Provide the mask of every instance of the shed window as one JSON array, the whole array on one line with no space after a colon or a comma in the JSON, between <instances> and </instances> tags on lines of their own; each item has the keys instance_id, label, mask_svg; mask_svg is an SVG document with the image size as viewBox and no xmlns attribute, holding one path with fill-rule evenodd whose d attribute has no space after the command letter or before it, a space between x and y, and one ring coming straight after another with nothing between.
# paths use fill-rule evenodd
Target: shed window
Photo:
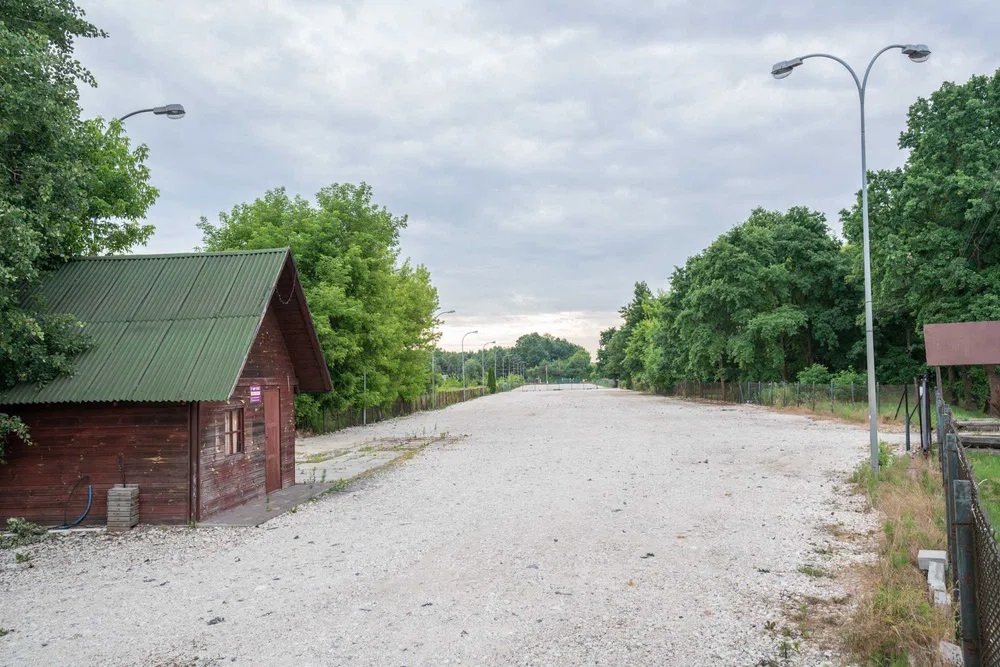
<instances>
[{"instance_id":1,"label":"shed window","mask_svg":"<svg viewBox=\"0 0 1000 667\"><path fill-rule=\"evenodd\" d=\"M222 449L225 454L230 455L244 452L243 429L243 408L237 409L227 410L223 414L222 430L221 428L220 437Z\"/></svg>"}]
</instances>

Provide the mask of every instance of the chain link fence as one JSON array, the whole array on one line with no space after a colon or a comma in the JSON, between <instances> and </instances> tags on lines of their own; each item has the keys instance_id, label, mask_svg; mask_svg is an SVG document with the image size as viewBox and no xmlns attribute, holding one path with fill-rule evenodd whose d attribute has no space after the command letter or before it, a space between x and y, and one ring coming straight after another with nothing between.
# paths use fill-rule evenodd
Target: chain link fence
<instances>
[{"instance_id":1,"label":"chain link fence","mask_svg":"<svg viewBox=\"0 0 1000 667\"><path fill-rule=\"evenodd\" d=\"M751 381L712 382L682 381L664 391L665 395L686 398L695 398L734 403L746 403L777 407L802 407L814 411L827 411L833 414L859 412L866 415L868 408L867 385L859 383L837 383L821 384ZM918 403L916 385L876 385L876 393L880 419L902 419L907 416L913 417Z\"/></svg>"},{"instance_id":2,"label":"chain link fence","mask_svg":"<svg viewBox=\"0 0 1000 667\"><path fill-rule=\"evenodd\" d=\"M974 465L970 464L967 449L982 444L984 439L978 427L985 426L993 432L1000 423L959 422L952 419L950 409L938 398L938 413L944 442L939 451L947 499L947 517L949 570L959 608L957 636L961 637L965 664L1000 665L1000 551L989 515L980 496ZM963 512L964 502L961 498L960 483L971 497L967 512ZM971 564L971 572L966 571L965 564Z\"/></svg>"},{"instance_id":3,"label":"chain link fence","mask_svg":"<svg viewBox=\"0 0 1000 667\"><path fill-rule=\"evenodd\" d=\"M412 400L400 399L386 406L352 407L338 411L323 408L313 417L309 419L308 428L317 435L412 414L417 412L443 408L453 404L483 396L488 393L488 388L480 386L463 389L442 390L422 395Z\"/></svg>"}]
</instances>

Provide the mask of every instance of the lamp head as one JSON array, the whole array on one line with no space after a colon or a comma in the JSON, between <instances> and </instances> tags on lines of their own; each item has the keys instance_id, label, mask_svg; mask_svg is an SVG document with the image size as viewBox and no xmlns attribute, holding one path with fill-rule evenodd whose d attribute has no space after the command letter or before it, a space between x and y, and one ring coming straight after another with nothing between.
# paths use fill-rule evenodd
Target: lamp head
<instances>
[{"instance_id":1,"label":"lamp head","mask_svg":"<svg viewBox=\"0 0 1000 667\"><path fill-rule=\"evenodd\" d=\"M449 310L439 313L439 315L452 314L456 312L455 310Z\"/></svg>"},{"instance_id":2,"label":"lamp head","mask_svg":"<svg viewBox=\"0 0 1000 667\"><path fill-rule=\"evenodd\" d=\"M186 112L184 108L181 104L168 104L163 106L155 107L154 106L153 113L157 115L165 115L171 119L178 119L183 118Z\"/></svg>"},{"instance_id":3,"label":"lamp head","mask_svg":"<svg viewBox=\"0 0 1000 667\"><path fill-rule=\"evenodd\" d=\"M925 44L908 44L903 47L902 52L903 54L908 56L911 61L919 63L925 62L930 57L931 53L930 49Z\"/></svg>"},{"instance_id":4,"label":"lamp head","mask_svg":"<svg viewBox=\"0 0 1000 667\"><path fill-rule=\"evenodd\" d=\"M795 58L793 59L779 62L772 66L771 75L776 79L783 79L790 75L793 69L803 64L802 58Z\"/></svg>"}]
</instances>

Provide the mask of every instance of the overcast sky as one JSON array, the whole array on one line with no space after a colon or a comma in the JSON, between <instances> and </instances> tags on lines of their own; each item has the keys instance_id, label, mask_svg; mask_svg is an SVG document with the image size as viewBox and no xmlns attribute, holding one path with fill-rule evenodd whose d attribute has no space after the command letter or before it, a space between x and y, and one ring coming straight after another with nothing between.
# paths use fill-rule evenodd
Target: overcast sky
<instances>
[{"instance_id":1,"label":"overcast sky","mask_svg":"<svg viewBox=\"0 0 1000 667\"><path fill-rule=\"evenodd\" d=\"M446 317L441 346L457 350L462 333L477 328L466 349L494 339L509 346L524 332L550 332L596 350L598 331L613 324L638 279L663 289L672 270L758 206L781 209L800 204L822 211L838 233L837 212L851 202L860 180L857 97L848 73L831 61L811 60L784 81L772 80L769 67L776 61L815 51L834 52L862 70L876 50L890 43L924 42L935 54L919 66L892 51L873 70L868 94L869 168L898 167L906 157L895 145L909 105L949 80L959 81L1000 68L1000 5L994 1L822 2L617 2L583 0L486 2L340 2L84 1L89 19L110 33L110 39L78 43L77 55L96 75L100 87L81 91L86 114L113 117L147 106L179 101L189 114L177 122L147 114L126 120L130 137L149 146L153 179L162 194L148 216L158 231L144 252L188 252L201 242L196 223L278 186L309 197L331 182L369 182L379 203L409 219L401 254L429 267L443 308L459 311Z\"/></svg>"}]
</instances>

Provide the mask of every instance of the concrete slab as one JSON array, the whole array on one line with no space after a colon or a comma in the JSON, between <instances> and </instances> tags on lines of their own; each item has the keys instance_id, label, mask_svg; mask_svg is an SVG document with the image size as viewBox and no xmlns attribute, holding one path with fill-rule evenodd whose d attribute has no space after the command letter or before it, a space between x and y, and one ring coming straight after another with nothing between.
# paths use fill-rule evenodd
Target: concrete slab
<instances>
[{"instance_id":1,"label":"concrete slab","mask_svg":"<svg viewBox=\"0 0 1000 667\"><path fill-rule=\"evenodd\" d=\"M962 649L956 644L942 640L939 644L939 655L941 656L943 664L952 667L961 667L964 662L964 658L962 654Z\"/></svg>"},{"instance_id":2,"label":"concrete slab","mask_svg":"<svg viewBox=\"0 0 1000 667\"><path fill-rule=\"evenodd\" d=\"M406 452L377 452L348 455L317 463L296 463L296 483L307 483L317 481L327 482L342 479L349 479L384 465L396 459Z\"/></svg>"},{"instance_id":3,"label":"concrete slab","mask_svg":"<svg viewBox=\"0 0 1000 667\"><path fill-rule=\"evenodd\" d=\"M217 527L248 527L257 526L329 490L333 485L334 480L328 483L298 484L273 492L267 496L217 514L198 524L202 526Z\"/></svg>"},{"instance_id":4,"label":"concrete slab","mask_svg":"<svg viewBox=\"0 0 1000 667\"><path fill-rule=\"evenodd\" d=\"M932 550L922 549L918 551L918 566L923 571L927 571L931 561L938 561L944 564L947 562L947 555L945 550Z\"/></svg>"},{"instance_id":5,"label":"concrete slab","mask_svg":"<svg viewBox=\"0 0 1000 667\"><path fill-rule=\"evenodd\" d=\"M929 587L935 591L946 591L945 578L945 571L944 564L938 561L931 561L929 565L927 578Z\"/></svg>"}]
</instances>

